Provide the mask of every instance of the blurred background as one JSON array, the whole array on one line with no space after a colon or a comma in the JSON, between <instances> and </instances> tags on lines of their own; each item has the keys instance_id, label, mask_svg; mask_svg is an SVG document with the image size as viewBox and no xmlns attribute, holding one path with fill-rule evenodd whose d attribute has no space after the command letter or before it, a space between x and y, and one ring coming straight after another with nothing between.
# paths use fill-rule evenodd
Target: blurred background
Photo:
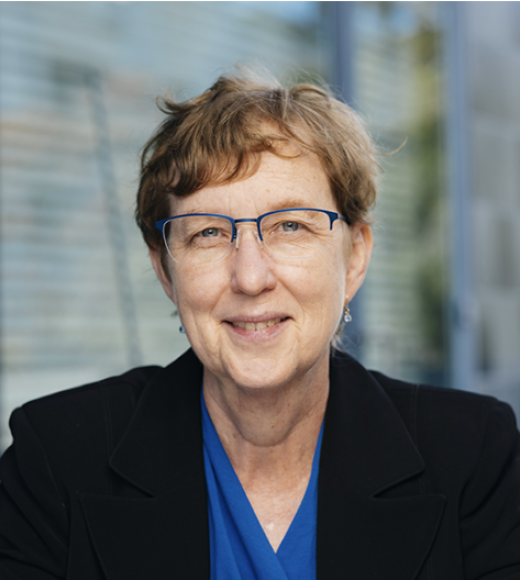
<instances>
[{"instance_id":1,"label":"blurred background","mask_svg":"<svg viewBox=\"0 0 520 580\"><path fill-rule=\"evenodd\" d=\"M401 378L494 395L511 403L520 415L520 37L520 2L253 2L1 2L0 11L0 450L10 442L7 421L12 409L27 400L124 371L134 365L167 364L188 347L172 307L156 280L133 217L139 151L161 118L154 97L165 92L183 98L198 94L235 63L265 67L286 82L324 80L366 119L381 152L391 152L407 141L398 153L380 158L384 170L375 217L375 249L369 277L351 307L354 320L347 329L344 345L367 366Z\"/></svg>"}]
</instances>

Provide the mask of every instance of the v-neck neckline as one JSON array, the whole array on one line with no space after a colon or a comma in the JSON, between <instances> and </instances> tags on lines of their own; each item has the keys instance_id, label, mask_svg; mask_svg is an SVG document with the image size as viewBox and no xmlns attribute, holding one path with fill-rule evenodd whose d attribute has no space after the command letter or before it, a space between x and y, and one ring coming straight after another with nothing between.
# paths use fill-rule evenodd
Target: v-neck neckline
<instances>
[{"instance_id":1,"label":"v-neck neckline","mask_svg":"<svg viewBox=\"0 0 520 580\"><path fill-rule=\"evenodd\" d=\"M213 425L202 396L201 395L202 424L210 526L211 580L254 577L260 580L315 579L318 471L323 425L318 438L310 478L302 501L277 551L273 549L260 523ZM228 566L233 573L223 574L222 566Z\"/></svg>"}]
</instances>

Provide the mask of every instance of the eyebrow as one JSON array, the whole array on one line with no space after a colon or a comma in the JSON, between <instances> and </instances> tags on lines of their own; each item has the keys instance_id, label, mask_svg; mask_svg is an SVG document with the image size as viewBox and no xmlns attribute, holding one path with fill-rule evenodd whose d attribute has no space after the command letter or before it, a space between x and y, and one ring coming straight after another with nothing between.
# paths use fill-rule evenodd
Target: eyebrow
<instances>
[{"instance_id":1,"label":"eyebrow","mask_svg":"<svg viewBox=\"0 0 520 580\"><path fill-rule=\"evenodd\" d=\"M299 198L290 198L278 203L277 203L270 209L267 211L275 211L279 210L296 208L301 207L313 207L315 204L309 204L308 200L306 201Z\"/></svg>"}]
</instances>

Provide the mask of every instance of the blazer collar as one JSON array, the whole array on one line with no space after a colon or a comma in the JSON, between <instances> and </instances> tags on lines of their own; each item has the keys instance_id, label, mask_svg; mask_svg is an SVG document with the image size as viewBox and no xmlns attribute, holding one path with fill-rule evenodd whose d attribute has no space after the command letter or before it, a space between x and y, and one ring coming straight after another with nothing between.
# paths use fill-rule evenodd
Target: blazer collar
<instances>
[{"instance_id":1,"label":"blazer collar","mask_svg":"<svg viewBox=\"0 0 520 580\"><path fill-rule=\"evenodd\" d=\"M342 353L336 353L331 357L330 374L330 391L325 420L324 438L322 446L320 467L330 472L359 491L371 496L399 482L424 470L424 463L398 413L393 404L382 388L365 368L351 357Z\"/></svg>"},{"instance_id":2,"label":"blazer collar","mask_svg":"<svg viewBox=\"0 0 520 580\"><path fill-rule=\"evenodd\" d=\"M439 495L418 495L403 497L402 491L390 498L380 495L424 470L424 463L396 409L384 391L371 374L352 358L339 354L331 358L330 389L321 454L318 496L317 562L317 580L331 580L347 578L390 580L412 580L417 577L433 544L441 518L445 499Z\"/></svg>"},{"instance_id":3,"label":"blazer collar","mask_svg":"<svg viewBox=\"0 0 520 580\"><path fill-rule=\"evenodd\" d=\"M159 372L145 388L137 409L127 432L110 459L110 467L126 480L152 496L156 496L173 489L180 483L198 473L203 473L203 459L200 396L202 380L202 366L191 348L181 357Z\"/></svg>"}]
</instances>

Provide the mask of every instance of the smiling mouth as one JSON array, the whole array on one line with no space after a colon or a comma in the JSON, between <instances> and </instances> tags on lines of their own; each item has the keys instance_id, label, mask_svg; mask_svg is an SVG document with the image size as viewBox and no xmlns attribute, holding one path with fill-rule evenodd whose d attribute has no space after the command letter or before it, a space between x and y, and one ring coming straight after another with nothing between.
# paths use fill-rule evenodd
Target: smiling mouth
<instances>
[{"instance_id":1,"label":"smiling mouth","mask_svg":"<svg viewBox=\"0 0 520 580\"><path fill-rule=\"evenodd\" d=\"M256 331L265 329L281 322L287 319L287 317L283 318L277 318L271 319L267 321L255 323L237 321L235 322L230 322L231 325L243 329Z\"/></svg>"}]
</instances>

